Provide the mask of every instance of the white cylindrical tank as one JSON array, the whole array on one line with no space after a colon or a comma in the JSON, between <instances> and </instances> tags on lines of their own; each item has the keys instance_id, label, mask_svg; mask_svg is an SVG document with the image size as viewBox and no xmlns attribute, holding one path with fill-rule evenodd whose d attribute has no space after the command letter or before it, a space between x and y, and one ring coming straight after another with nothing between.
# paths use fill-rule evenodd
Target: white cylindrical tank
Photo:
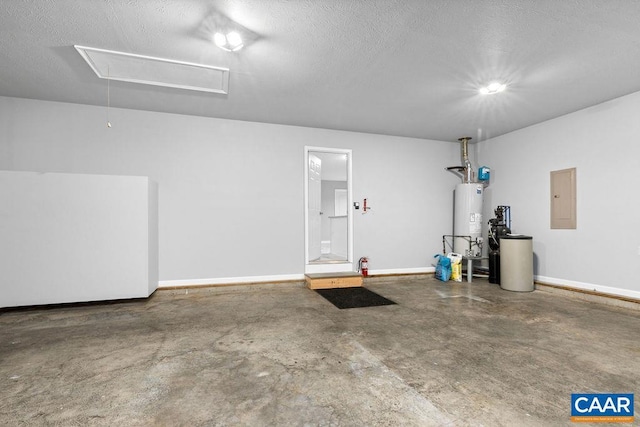
<instances>
[{"instance_id":1,"label":"white cylindrical tank","mask_svg":"<svg viewBox=\"0 0 640 427\"><path fill-rule=\"evenodd\" d=\"M482 240L482 216L483 194L483 184L475 183L461 183L456 185L454 199L454 227L453 234L456 236L469 236L469 238L457 237L454 238L454 252L467 256L481 256L481 247L475 243Z\"/></svg>"},{"instance_id":2,"label":"white cylindrical tank","mask_svg":"<svg viewBox=\"0 0 640 427\"><path fill-rule=\"evenodd\" d=\"M502 289L513 291L526 292L534 291L533 260L532 237L521 235L507 235L500 237L500 285Z\"/></svg>"}]
</instances>

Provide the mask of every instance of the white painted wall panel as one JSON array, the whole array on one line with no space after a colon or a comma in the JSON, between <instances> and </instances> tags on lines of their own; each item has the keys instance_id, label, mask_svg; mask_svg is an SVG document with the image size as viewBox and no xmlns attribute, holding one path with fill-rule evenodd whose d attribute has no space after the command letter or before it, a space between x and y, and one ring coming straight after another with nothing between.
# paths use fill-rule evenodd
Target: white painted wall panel
<instances>
[{"instance_id":1,"label":"white painted wall panel","mask_svg":"<svg viewBox=\"0 0 640 427\"><path fill-rule=\"evenodd\" d=\"M160 281L296 275L304 273L304 209L303 182L305 145L353 149L354 195L357 201L367 196L374 209L366 215L356 214L354 225L356 259L365 255L371 257L371 270L418 269L431 268L433 254L441 251L441 236L452 231L452 190L459 179L444 170L445 165L459 164L459 144L377 135L119 109L110 111L111 129L105 127L105 110L99 107L0 97L0 154L0 167L11 170L148 176L159 184Z\"/></svg>"},{"instance_id":2,"label":"white painted wall panel","mask_svg":"<svg viewBox=\"0 0 640 427\"><path fill-rule=\"evenodd\" d=\"M498 205L511 205L512 232L533 235L536 274L541 280L640 298L640 255L640 229L638 225L640 206L637 185L640 180L640 146L637 142L640 131L640 93L635 93L571 114L479 143L479 156L482 163L491 166L491 185L485 192L485 218L493 218L493 209ZM577 228L573 230L550 229L550 171L577 167Z\"/></svg>"},{"instance_id":3,"label":"white painted wall panel","mask_svg":"<svg viewBox=\"0 0 640 427\"><path fill-rule=\"evenodd\" d=\"M155 199L157 190L147 177L136 177L0 171L0 292L0 307L146 297L157 287L157 250L153 246L157 240L157 228Z\"/></svg>"}]
</instances>

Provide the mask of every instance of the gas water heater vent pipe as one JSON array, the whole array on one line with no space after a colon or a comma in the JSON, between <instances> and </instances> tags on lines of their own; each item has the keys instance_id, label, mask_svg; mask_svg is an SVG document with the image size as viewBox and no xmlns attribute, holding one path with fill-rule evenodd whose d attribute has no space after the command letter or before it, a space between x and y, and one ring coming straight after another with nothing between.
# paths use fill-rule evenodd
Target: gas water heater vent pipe
<instances>
[{"instance_id":1,"label":"gas water heater vent pipe","mask_svg":"<svg viewBox=\"0 0 640 427\"><path fill-rule=\"evenodd\" d=\"M473 170L470 160L469 162L468 149L468 141L472 139L471 137L464 137L457 139L461 142L462 158L464 166L464 172L463 183L473 183Z\"/></svg>"},{"instance_id":2,"label":"gas water heater vent pipe","mask_svg":"<svg viewBox=\"0 0 640 427\"><path fill-rule=\"evenodd\" d=\"M459 166L451 166L446 168L447 171L453 172L459 175L462 179L462 183L475 183L474 178L474 173L473 168L469 159L468 152L468 142L473 138L469 137L463 137L458 139L461 143L461 153L462 161L463 165Z\"/></svg>"}]
</instances>

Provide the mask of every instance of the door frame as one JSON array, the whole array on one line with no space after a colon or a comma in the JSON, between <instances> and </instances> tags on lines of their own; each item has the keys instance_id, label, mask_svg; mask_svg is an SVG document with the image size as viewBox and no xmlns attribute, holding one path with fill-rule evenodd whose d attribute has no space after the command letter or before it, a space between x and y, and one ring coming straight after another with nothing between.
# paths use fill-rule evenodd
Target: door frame
<instances>
[{"instance_id":1,"label":"door frame","mask_svg":"<svg viewBox=\"0 0 640 427\"><path fill-rule=\"evenodd\" d=\"M353 215L352 168L352 149L346 149L334 148L311 146L304 146L304 247L305 255L304 259L305 267L305 274L320 273L345 272L354 271L353 246ZM347 155L347 204L347 262L316 263L310 264L309 258L309 172L309 152L315 152L341 154Z\"/></svg>"}]
</instances>

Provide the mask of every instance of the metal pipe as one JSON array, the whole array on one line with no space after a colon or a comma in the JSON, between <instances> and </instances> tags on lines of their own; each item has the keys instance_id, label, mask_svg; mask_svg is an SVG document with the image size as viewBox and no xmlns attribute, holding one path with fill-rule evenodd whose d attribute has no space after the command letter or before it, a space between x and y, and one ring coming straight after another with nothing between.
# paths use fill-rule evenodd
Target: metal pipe
<instances>
[{"instance_id":1,"label":"metal pipe","mask_svg":"<svg viewBox=\"0 0 640 427\"><path fill-rule=\"evenodd\" d=\"M461 142L462 158L464 165L464 172L465 174L463 183L469 183L473 182L473 171L471 163L468 156L468 141L472 139L471 137L464 137L457 139Z\"/></svg>"}]
</instances>

